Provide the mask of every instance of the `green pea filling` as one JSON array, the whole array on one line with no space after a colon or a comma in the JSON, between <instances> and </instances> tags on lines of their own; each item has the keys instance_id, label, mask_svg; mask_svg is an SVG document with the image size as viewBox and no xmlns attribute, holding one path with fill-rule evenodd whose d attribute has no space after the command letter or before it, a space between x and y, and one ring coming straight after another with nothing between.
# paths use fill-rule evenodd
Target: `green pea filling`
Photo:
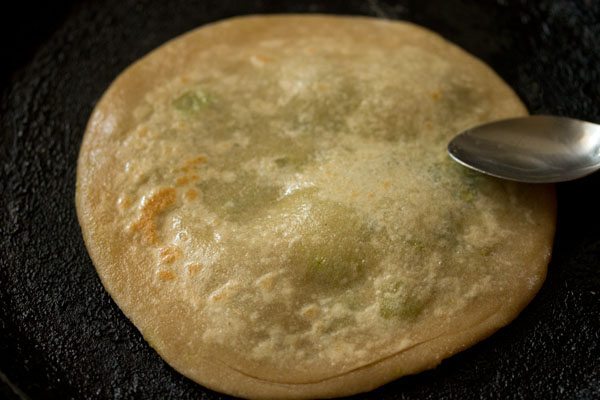
<instances>
[{"instance_id":1,"label":"green pea filling","mask_svg":"<svg viewBox=\"0 0 600 400\"><path fill-rule=\"evenodd\" d=\"M373 234L369 231L359 216L350 208L334 202L319 200L314 198L304 204L311 204L310 217L300 228L299 240L292 246L292 254L291 265L298 270L300 279L313 285L333 289L348 288L363 278L368 268L372 268L377 262L378 258L375 250L370 243ZM312 197L311 193L306 194Z\"/></svg>"},{"instance_id":2,"label":"green pea filling","mask_svg":"<svg viewBox=\"0 0 600 400\"><path fill-rule=\"evenodd\" d=\"M410 320L415 319L422 312L426 302L425 300L412 293L408 290L407 286L400 282L396 282L396 283L389 285L384 289L379 301L379 315L385 319L390 319L394 318Z\"/></svg>"},{"instance_id":3,"label":"green pea filling","mask_svg":"<svg viewBox=\"0 0 600 400\"><path fill-rule=\"evenodd\" d=\"M199 184L205 204L218 213L227 219L234 221L240 221L255 215L264 208L269 206L276 200L279 195L279 188L276 186L267 185L260 183L256 174L243 171L239 171L235 179L231 183L220 179L209 179Z\"/></svg>"},{"instance_id":4,"label":"green pea filling","mask_svg":"<svg viewBox=\"0 0 600 400\"><path fill-rule=\"evenodd\" d=\"M172 104L179 111L187 114L191 113L195 113L199 111L208 104L209 104L211 100L209 96L204 92L198 89L191 91L187 91L175 99Z\"/></svg>"}]
</instances>

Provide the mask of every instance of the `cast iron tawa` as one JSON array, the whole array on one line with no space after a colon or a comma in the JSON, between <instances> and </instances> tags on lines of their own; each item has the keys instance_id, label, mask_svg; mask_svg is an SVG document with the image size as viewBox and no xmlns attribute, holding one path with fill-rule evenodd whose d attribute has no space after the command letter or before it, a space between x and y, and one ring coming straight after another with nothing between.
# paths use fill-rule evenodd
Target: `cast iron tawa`
<instances>
[{"instance_id":1,"label":"cast iron tawa","mask_svg":"<svg viewBox=\"0 0 600 400\"><path fill-rule=\"evenodd\" d=\"M0 363L1 397L41 399L223 399L228 397L203 388L174 371L148 346L104 290L84 247L74 208L76 160L85 125L96 102L110 83L127 65L169 39L205 23L236 15L257 13L310 12L368 15L413 21L433 29L487 62L517 91L532 113L556 114L600 122L600 2L592 0L531 2L502 0L492 1L292 1L168 1L105 0L68 5L38 40L30 40L32 58L6 72L1 81L6 83L0 102ZM443 362L437 369L397 380L369 393L357 395L355 399L459 399L600 398L600 193L600 173L581 180L558 186L559 215L557 235L548 277L540 293L515 321L485 341ZM21 42L11 41L15 55ZM22 13L14 17L24 19L32 14Z\"/></svg>"}]
</instances>

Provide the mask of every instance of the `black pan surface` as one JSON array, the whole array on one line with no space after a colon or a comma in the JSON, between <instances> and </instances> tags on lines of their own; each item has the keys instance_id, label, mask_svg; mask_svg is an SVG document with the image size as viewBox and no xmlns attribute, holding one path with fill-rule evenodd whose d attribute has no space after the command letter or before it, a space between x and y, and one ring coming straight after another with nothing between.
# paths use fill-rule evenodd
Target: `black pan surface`
<instances>
[{"instance_id":1,"label":"black pan surface","mask_svg":"<svg viewBox=\"0 0 600 400\"><path fill-rule=\"evenodd\" d=\"M222 399L228 397L206 389L181 376L160 359L104 291L84 247L74 209L74 187L77 155L85 125L94 105L113 78L130 63L172 37L210 21L241 14L284 12L312 12L369 15L410 20L434 29L490 64L519 94L532 113L552 113L600 122L600 1L461 1L455 0L357 1L168 1L106 0L76 4L65 8L64 18L57 13L55 22L45 25L44 36L25 44L39 43L30 59L15 72L16 62L1 78L6 83L0 102L0 341L0 397L43 399ZM558 185L559 210L558 231L548 277L540 293L514 322L485 341L443 363L434 370L398 380L356 399L508 399L551 398L600 399L600 190L600 173L579 181Z\"/></svg>"}]
</instances>

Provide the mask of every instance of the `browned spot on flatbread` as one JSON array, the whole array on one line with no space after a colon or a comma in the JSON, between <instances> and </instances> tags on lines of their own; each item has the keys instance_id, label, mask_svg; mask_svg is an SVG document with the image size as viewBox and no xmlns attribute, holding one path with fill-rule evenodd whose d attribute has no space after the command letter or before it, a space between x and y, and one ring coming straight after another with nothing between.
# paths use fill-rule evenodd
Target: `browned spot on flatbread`
<instances>
[{"instance_id":1,"label":"browned spot on flatbread","mask_svg":"<svg viewBox=\"0 0 600 400\"><path fill-rule=\"evenodd\" d=\"M171 271L167 270L162 270L158 272L158 278L163 281L171 281L175 279L176 278L175 274Z\"/></svg>"},{"instance_id":2,"label":"browned spot on flatbread","mask_svg":"<svg viewBox=\"0 0 600 400\"><path fill-rule=\"evenodd\" d=\"M190 177L188 176L184 176L177 178L175 183L176 183L177 186L182 186L187 185L190 181Z\"/></svg>"},{"instance_id":3,"label":"browned spot on flatbread","mask_svg":"<svg viewBox=\"0 0 600 400\"><path fill-rule=\"evenodd\" d=\"M166 264L171 264L181 257L181 250L176 246L173 245L162 248L159 253L161 261Z\"/></svg>"},{"instance_id":4,"label":"browned spot on flatbread","mask_svg":"<svg viewBox=\"0 0 600 400\"><path fill-rule=\"evenodd\" d=\"M148 199L142 207L141 210L140 216L136 222L132 225L132 229L141 233L145 240L151 244L156 244L158 241L158 233L155 218L157 217L176 202L176 192L174 188L165 188L158 191Z\"/></svg>"},{"instance_id":5,"label":"browned spot on flatbread","mask_svg":"<svg viewBox=\"0 0 600 400\"><path fill-rule=\"evenodd\" d=\"M198 273L202 268L202 265L197 263L191 263L186 266L187 270L190 275L194 275Z\"/></svg>"},{"instance_id":6,"label":"browned spot on flatbread","mask_svg":"<svg viewBox=\"0 0 600 400\"><path fill-rule=\"evenodd\" d=\"M185 198L188 200L195 200L198 196L198 192L196 189L190 188L185 194Z\"/></svg>"},{"instance_id":7,"label":"browned spot on flatbread","mask_svg":"<svg viewBox=\"0 0 600 400\"><path fill-rule=\"evenodd\" d=\"M190 171L191 169L207 162L207 157L203 155L199 155L201 156L198 156L188 160L182 165L181 170L185 172Z\"/></svg>"},{"instance_id":8,"label":"browned spot on flatbread","mask_svg":"<svg viewBox=\"0 0 600 400\"><path fill-rule=\"evenodd\" d=\"M198 180L198 175L194 174L190 175L185 175L180 177L176 179L176 182L175 182L177 186L184 186L194 181Z\"/></svg>"},{"instance_id":9,"label":"browned spot on flatbread","mask_svg":"<svg viewBox=\"0 0 600 400\"><path fill-rule=\"evenodd\" d=\"M272 59L272 58L265 55L259 54L254 56L257 60L263 63L267 63L273 60Z\"/></svg>"}]
</instances>

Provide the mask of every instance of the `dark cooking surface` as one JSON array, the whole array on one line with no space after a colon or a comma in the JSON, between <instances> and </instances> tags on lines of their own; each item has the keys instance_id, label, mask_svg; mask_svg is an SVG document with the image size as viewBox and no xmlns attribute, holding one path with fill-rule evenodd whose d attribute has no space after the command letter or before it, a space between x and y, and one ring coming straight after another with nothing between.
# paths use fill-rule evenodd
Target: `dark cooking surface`
<instances>
[{"instance_id":1,"label":"dark cooking surface","mask_svg":"<svg viewBox=\"0 0 600 400\"><path fill-rule=\"evenodd\" d=\"M541 1L535 6L509 1L404 1L397 5L384 1L300 1L284 3L272 1L165 1L105 0L74 6L29 62L13 78L0 103L0 194L0 382L8 380L31 398L82 399L110 398L211 399L227 398L192 383L165 364L145 342L104 291L84 248L73 205L76 160L82 133L93 106L113 78L131 62L168 39L204 23L238 14L266 12L322 12L375 15L413 20L438 31L492 65L522 97L531 112L561 114L600 122L600 1ZM446 361L435 370L401 379L358 399L600 398L600 195L592 190L600 185L599 173L583 180L559 186L559 223L554 256L547 281L539 294L515 322L482 343ZM15 398L6 384L0 387L0 397Z\"/></svg>"}]
</instances>

